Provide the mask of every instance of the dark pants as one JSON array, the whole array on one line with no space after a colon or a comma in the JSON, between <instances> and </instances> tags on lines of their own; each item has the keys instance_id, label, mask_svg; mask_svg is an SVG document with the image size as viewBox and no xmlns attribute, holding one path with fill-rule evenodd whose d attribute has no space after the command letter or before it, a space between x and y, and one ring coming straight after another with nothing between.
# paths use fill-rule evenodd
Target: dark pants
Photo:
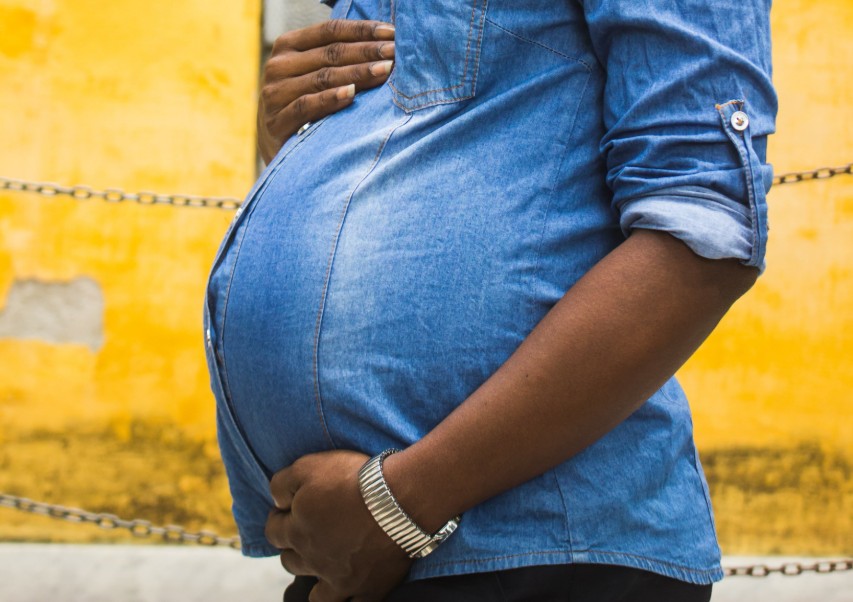
<instances>
[{"instance_id":1,"label":"dark pants","mask_svg":"<svg viewBox=\"0 0 853 602\"><path fill-rule=\"evenodd\" d=\"M708 602L711 598L712 585L695 585L638 569L605 565L559 565L531 567L504 571L427 579L405 583L390 593L385 602ZM309 577L297 577L285 593L284 602L306 602L315 580Z\"/></svg>"}]
</instances>

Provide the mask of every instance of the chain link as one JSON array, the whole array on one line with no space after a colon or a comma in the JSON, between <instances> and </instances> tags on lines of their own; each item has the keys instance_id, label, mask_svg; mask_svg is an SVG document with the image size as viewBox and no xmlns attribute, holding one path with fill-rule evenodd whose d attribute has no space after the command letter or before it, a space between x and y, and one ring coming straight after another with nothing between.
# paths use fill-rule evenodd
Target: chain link
<instances>
[{"instance_id":1,"label":"chain link","mask_svg":"<svg viewBox=\"0 0 853 602\"><path fill-rule=\"evenodd\" d=\"M45 182L20 180L0 177L0 190L7 190L18 192L32 193L44 196L68 196L80 201L96 199L111 203L129 202L144 205L166 205L180 207L203 208L212 208L226 210L236 210L242 205L241 201L235 198L227 197L208 197L179 194L160 194L152 192L129 193L119 189L112 188L99 190L84 185L68 186Z\"/></svg>"},{"instance_id":2,"label":"chain link","mask_svg":"<svg viewBox=\"0 0 853 602\"><path fill-rule=\"evenodd\" d=\"M240 550L241 545L239 537L222 537L210 531L191 532L180 526L175 525L155 526L149 521L140 519L126 520L111 514L92 512L75 508L35 501L21 497L0 493L0 506L33 514L40 515L75 523L84 523L93 524L103 529L110 530L123 529L128 531L134 536L140 538L159 538L168 543L177 544L190 543L207 546L225 546Z\"/></svg>"},{"instance_id":3,"label":"chain link","mask_svg":"<svg viewBox=\"0 0 853 602\"><path fill-rule=\"evenodd\" d=\"M773 185L783 185L815 180L823 180L842 175L853 175L853 162L844 166L838 167L824 167L815 169L810 171L785 173L773 179Z\"/></svg>"},{"instance_id":4,"label":"chain link","mask_svg":"<svg viewBox=\"0 0 853 602\"><path fill-rule=\"evenodd\" d=\"M724 572L726 577L746 576L751 577L767 577L773 574L780 574L784 576L797 576L807 573L826 574L853 570L853 559L845 559L841 560L822 560L811 563L789 562L773 567L763 564L750 565L741 567L725 567Z\"/></svg>"},{"instance_id":5,"label":"chain link","mask_svg":"<svg viewBox=\"0 0 853 602\"><path fill-rule=\"evenodd\" d=\"M243 204L240 200L230 197L208 197L180 194L163 194L151 192L130 193L119 189L111 188L100 190L85 185L66 186L54 183L13 179L0 176L0 190L31 193L46 196L66 196L79 200L99 199L109 203L129 202L144 205L166 205L180 207L203 208L212 208L226 210L236 210ZM853 175L853 163L838 167L822 167L809 171L785 173L774 178L773 185L783 185L815 180L824 180L843 175Z\"/></svg>"}]
</instances>

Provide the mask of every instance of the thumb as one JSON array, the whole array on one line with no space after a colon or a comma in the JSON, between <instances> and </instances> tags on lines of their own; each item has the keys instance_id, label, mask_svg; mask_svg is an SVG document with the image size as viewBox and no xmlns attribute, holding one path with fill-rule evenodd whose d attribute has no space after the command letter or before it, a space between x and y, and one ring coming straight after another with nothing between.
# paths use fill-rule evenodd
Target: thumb
<instances>
[{"instance_id":1,"label":"thumb","mask_svg":"<svg viewBox=\"0 0 853 602\"><path fill-rule=\"evenodd\" d=\"M320 580L311 591L308 598L309 602L345 602L348 600L348 596L343 596L336 592L327 582Z\"/></svg>"}]
</instances>

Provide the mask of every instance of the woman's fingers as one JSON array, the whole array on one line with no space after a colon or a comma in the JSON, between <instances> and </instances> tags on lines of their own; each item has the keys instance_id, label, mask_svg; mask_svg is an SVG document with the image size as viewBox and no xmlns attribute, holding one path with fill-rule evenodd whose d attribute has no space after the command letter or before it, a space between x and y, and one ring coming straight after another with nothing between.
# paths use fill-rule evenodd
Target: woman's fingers
<instances>
[{"instance_id":1,"label":"woman's fingers","mask_svg":"<svg viewBox=\"0 0 853 602\"><path fill-rule=\"evenodd\" d=\"M303 51L328 45L337 42L356 42L382 40L393 40L395 32L393 25L379 21L359 20L343 20L337 19L328 21L309 27L289 32L278 37L273 47L273 54L277 54L281 51L292 50Z\"/></svg>"},{"instance_id":2,"label":"woman's fingers","mask_svg":"<svg viewBox=\"0 0 853 602\"><path fill-rule=\"evenodd\" d=\"M305 92L318 92L333 87L337 87L348 84L355 84L357 90L368 89L379 85L385 81L390 73L394 62L390 60L383 60L370 63L366 63L341 67L326 67L312 73L294 79L290 82L292 86Z\"/></svg>"},{"instance_id":3,"label":"woman's fingers","mask_svg":"<svg viewBox=\"0 0 853 602\"><path fill-rule=\"evenodd\" d=\"M351 65L391 59L395 57L395 44L392 40L383 42L359 42L353 43L335 42L322 47L310 49L303 52L286 52L271 56L266 64L264 72L264 80L269 83L282 79L307 74L325 67L331 67Z\"/></svg>"},{"instance_id":4,"label":"woman's fingers","mask_svg":"<svg viewBox=\"0 0 853 602\"><path fill-rule=\"evenodd\" d=\"M286 140L294 134L306 123L317 121L344 108L352 103L355 92L355 86L351 84L317 93L301 96L270 117L267 124L267 128L270 133L282 140Z\"/></svg>"},{"instance_id":5,"label":"woman's fingers","mask_svg":"<svg viewBox=\"0 0 853 602\"><path fill-rule=\"evenodd\" d=\"M273 510L269 512L265 526L265 537L270 544L279 549L291 549L292 545L289 539L289 532L292 521L292 513Z\"/></svg>"},{"instance_id":6,"label":"woman's fingers","mask_svg":"<svg viewBox=\"0 0 853 602\"><path fill-rule=\"evenodd\" d=\"M386 60L343 67L326 67L304 75L280 81L277 85L267 85L262 90L263 102L268 112L275 112L297 100L303 96L313 94L334 88L339 88L353 83L357 91L368 89L378 86L385 82L393 66L393 61Z\"/></svg>"}]
</instances>

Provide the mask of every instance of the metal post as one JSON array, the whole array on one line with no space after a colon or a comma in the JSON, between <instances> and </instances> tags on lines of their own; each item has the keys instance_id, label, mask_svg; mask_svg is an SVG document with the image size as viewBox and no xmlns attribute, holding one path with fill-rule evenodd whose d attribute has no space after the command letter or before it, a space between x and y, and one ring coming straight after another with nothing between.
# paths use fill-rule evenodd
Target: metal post
<instances>
[{"instance_id":1,"label":"metal post","mask_svg":"<svg viewBox=\"0 0 853 602\"><path fill-rule=\"evenodd\" d=\"M263 37L264 46L269 49L277 37L282 33L286 31L303 27L327 19L329 15L329 7L316 0L264 0Z\"/></svg>"}]
</instances>

